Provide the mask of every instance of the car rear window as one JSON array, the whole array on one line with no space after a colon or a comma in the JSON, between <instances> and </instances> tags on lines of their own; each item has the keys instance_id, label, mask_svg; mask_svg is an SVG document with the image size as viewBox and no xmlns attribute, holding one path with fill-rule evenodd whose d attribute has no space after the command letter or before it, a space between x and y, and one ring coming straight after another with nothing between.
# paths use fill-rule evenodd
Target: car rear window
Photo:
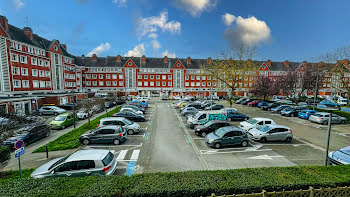
<instances>
[{"instance_id":1,"label":"car rear window","mask_svg":"<svg viewBox=\"0 0 350 197\"><path fill-rule=\"evenodd\" d=\"M109 165L114 158L114 156L110 151L102 161L105 166Z\"/></svg>"}]
</instances>

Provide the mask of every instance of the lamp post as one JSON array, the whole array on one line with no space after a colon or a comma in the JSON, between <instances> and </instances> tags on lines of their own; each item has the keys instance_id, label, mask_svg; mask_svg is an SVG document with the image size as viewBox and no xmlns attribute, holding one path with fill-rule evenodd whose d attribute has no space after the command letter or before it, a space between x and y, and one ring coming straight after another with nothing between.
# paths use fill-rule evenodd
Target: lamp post
<instances>
[{"instance_id":1,"label":"lamp post","mask_svg":"<svg viewBox=\"0 0 350 197\"><path fill-rule=\"evenodd\" d=\"M318 89L318 82L319 78L318 80L319 75L317 73L316 83L316 87L314 95L313 110L315 110L316 100Z\"/></svg>"}]
</instances>

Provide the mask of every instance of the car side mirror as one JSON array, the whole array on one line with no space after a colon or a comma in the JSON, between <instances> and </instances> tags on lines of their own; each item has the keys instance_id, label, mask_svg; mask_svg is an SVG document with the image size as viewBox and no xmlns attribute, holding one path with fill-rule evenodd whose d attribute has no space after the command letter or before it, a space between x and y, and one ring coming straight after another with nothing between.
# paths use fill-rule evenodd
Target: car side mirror
<instances>
[{"instance_id":1,"label":"car side mirror","mask_svg":"<svg viewBox=\"0 0 350 197\"><path fill-rule=\"evenodd\" d=\"M52 169L51 174L55 174L55 170L53 170Z\"/></svg>"}]
</instances>

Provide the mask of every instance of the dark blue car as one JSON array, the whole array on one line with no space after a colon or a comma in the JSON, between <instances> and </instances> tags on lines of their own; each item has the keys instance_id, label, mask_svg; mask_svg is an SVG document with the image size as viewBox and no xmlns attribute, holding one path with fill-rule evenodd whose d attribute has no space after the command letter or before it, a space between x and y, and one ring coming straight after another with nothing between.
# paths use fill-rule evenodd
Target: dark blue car
<instances>
[{"instance_id":1,"label":"dark blue car","mask_svg":"<svg viewBox=\"0 0 350 197\"><path fill-rule=\"evenodd\" d=\"M336 151L333 151L328 154L328 160L329 164L334 165L339 165L343 164L348 165L350 164L350 146L347 147L343 148L342 148Z\"/></svg>"},{"instance_id":2,"label":"dark blue car","mask_svg":"<svg viewBox=\"0 0 350 197\"><path fill-rule=\"evenodd\" d=\"M324 105L328 107L333 107L340 108L340 105L331 100L324 100L322 101L318 104L323 105Z\"/></svg>"},{"instance_id":3,"label":"dark blue car","mask_svg":"<svg viewBox=\"0 0 350 197\"><path fill-rule=\"evenodd\" d=\"M262 101L258 103L257 106L259 108L261 108L263 106L267 106L269 103L265 101Z\"/></svg>"},{"instance_id":4,"label":"dark blue car","mask_svg":"<svg viewBox=\"0 0 350 197\"><path fill-rule=\"evenodd\" d=\"M248 120L249 118L249 116L244 114L237 111L231 110L233 111L228 111L227 114L228 119L232 120L230 121L239 120Z\"/></svg>"}]
</instances>

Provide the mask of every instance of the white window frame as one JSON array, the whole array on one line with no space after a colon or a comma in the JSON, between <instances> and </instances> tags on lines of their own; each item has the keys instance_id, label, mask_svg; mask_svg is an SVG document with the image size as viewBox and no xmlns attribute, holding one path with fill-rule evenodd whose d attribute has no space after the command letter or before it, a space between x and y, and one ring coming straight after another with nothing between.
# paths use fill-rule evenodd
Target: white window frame
<instances>
[{"instance_id":1,"label":"white window frame","mask_svg":"<svg viewBox=\"0 0 350 197\"><path fill-rule=\"evenodd\" d=\"M46 82L44 81L40 81L40 88L45 88L46 86Z\"/></svg>"},{"instance_id":2,"label":"white window frame","mask_svg":"<svg viewBox=\"0 0 350 197\"><path fill-rule=\"evenodd\" d=\"M25 56L21 55L20 58L20 63L28 64L27 63L27 56ZM23 62L22 60L23 58Z\"/></svg>"},{"instance_id":3,"label":"white window frame","mask_svg":"<svg viewBox=\"0 0 350 197\"><path fill-rule=\"evenodd\" d=\"M13 80L13 87L16 88L21 88L21 81L19 80Z\"/></svg>"},{"instance_id":4,"label":"white window frame","mask_svg":"<svg viewBox=\"0 0 350 197\"><path fill-rule=\"evenodd\" d=\"M142 79L142 75L139 74L138 77L138 79Z\"/></svg>"},{"instance_id":5,"label":"white window frame","mask_svg":"<svg viewBox=\"0 0 350 197\"><path fill-rule=\"evenodd\" d=\"M86 74L86 79L91 79L91 74Z\"/></svg>"},{"instance_id":6,"label":"white window frame","mask_svg":"<svg viewBox=\"0 0 350 197\"><path fill-rule=\"evenodd\" d=\"M95 79L97 79L97 74L92 74L92 78Z\"/></svg>"},{"instance_id":7,"label":"white window frame","mask_svg":"<svg viewBox=\"0 0 350 197\"><path fill-rule=\"evenodd\" d=\"M138 81L138 86L142 86L142 81Z\"/></svg>"},{"instance_id":8,"label":"white window frame","mask_svg":"<svg viewBox=\"0 0 350 197\"><path fill-rule=\"evenodd\" d=\"M123 74L119 74L119 79L123 79L124 78Z\"/></svg>"},{"instance_id":9,"label":"white window frame","mask_svg":"<svg viewBox=\"0 0 350 197\"><path fill-rule=\"evenodd\" d=\"M150 86L154 86L154 82L150 82Z\"/></svg>"},{"instance_id":10,"label":"white window frame","mask_svg":"<svg viewBox=\"0 0 350 197\"><path fill-rule=\"evenodd\" d=\"M160 81L156 82L156 86L160 86L160 82L158 82Z\"/></svg>"},{"instance_id":11,"label":"white window frame","mask_svg":"<svg viewBox=\"0 0 350 197\"><path fill-rule=\"evenodd\" d=\"M103 79L103 74L99 74L99 79Z\"/></svg>"},{"instance_id":12,"label":"white window frame","mask_svg":"<svg viewBox=\"0 0 350 197\"><path fill-rule=\"evenodd\" d=\"M106 74L106 79L110 79L110 74Z\"/></svg>"},{"instance_id":13,"label":"white window frame","mask_svg":"<svg viewBox=\"0 0 350 197\"><path fill-rule=\"evenodd\" d=\"M29 88L29 80L22 80L22 87L25 88Z\"/></svg>"},{"instance_id":14,"label":"white window frame","mask_svg":"<svg viewBox=\"0 0 350 197\"><path fill-rule=\"evenodd\" d=\"M37 58L31 58L31 64L33 65L37 65Z\"/></svg>"},{"instance_id":15,"label":"white window frame","mask_svg":"<svg viewBox=\"0 0 350 197\"><path fill-rule=\"evenodd\" d=\"M103 81L99 81L99 86L104 86L104 82Z\"/></svg>"},{"instance_id":16,"label":"white window frame","mask_svg":"<svg viewBox=\"0 0 350 197\"><path fill-rule=\"evenodd\" d=\"M117 79L117 75L115 74L113 74L112 77L112 79Z\"/></svg>"},{"instance_id":17,"label":"white window frame","mask_svg":"<svg viewBox=\"0 0 350 197\"><path fill-rule=\"evenodd\" d=\"M144 75L144 79L148 79L148 75Z\"/></svg>"},{"instance_id":18,"label":"white window frame","mask_svg":"<svg viewBox=\"0 0 350 197\"><path fill-rule=\"evenodd\" d=\"M15 75L20 75L20 67L12 67L12 74Z\"/></svg>"},{"instance_id":19,"label":"white window frame","mask_svg":"<svg viewBox=\"0 0 350 197\"><path fill-rule=\"evenodd\" d=\"M46 77L50 77L50 71L45 71L45 75Z\"/></svg>"},{"instance_id":20,"label":"white window frame","mask_svg":"<svg viewBox=\"0 0 350 197\"><path fill-rule=\"evenodd\" d=\"M37 78L38 74L38 70L36 69L32 69L32 76L36 76ZM35 73L36 73L36 74L35 75Z\"/></svg>"},{"instance_id":21,"label":"white window frame","mask_svg":"<svg viewBox=\"0 0 350 197\"><path fill-rule=\"evenodd\" d=\"M144 86L148 86L148 81L145 81L144 84Z\"/></svg>"},{"instance_id":22,"label":"white window frame","mask_svg":"<svg viewBox=\"0 0 350 197\"><path fill-rule=\"evenodd\" d=\"M42 59L38 59L38 65L40 66L44 66L43 61Z\"/></svg>"},{"instance_id":23,"label":"white window frame","mask_svg":"<svg viewBox=\"0 0 350 197\"><path fill-rule=\"evenodd\" d=\"M40 86L39 85L39 81L37 80L33 80L33 88L39 88Z\"/></svg>"},{"instance_id":24,"label":"white window frame","mask_svg":"<svg viewBox=\"0 0 350 197\"><path fill-rule=\"evenodd\" d=\"M119 86L123 86L124 85L123 81L119 81Z\"/></svg>"},{"instance_id":25,"label":"white window frame","mask_svg":"<svg viewBox=\"0 0 350 197\"><path fill-rule=\"evenodd\" d=\"M189 76L187 74L185 77L185 80L189 80Z\"/></svg>"},{"instance_id":26,"label":"white window frame","mask_svg":"<svg viewBox=\"0 0 350 197\"><path fill-rule=\"evenodd\" d=\"M150 75L150 79L154 79L154 75Z\"/></svg>"},{"instance_id":27,"label":"white window frame","mask_svg":"<svg viewBox=\"0 0 350 197\"><path fill-rule=\"evenodd\" d=\"M91 86L91 81L86 81L86 85L89 86Z\"/></svg>"},{"instance_id":28,"label":"white window frame","mask_svg":"<svg viewBox=\"0 0 350 197\"><path fill-rule=\"evenodd\" d=\"M106 86L111 86L111 81L106 81Z\"/></svg>"},{"instance_id":29,"label":"white window frame","mask_svg":"<svg viewBox=\"0 0 350 197\"><path fill-rule=\"evenodd\" d=\"M51 87L51 81L46 81L46 87Z\"/></svg>"},{"instance_id":30,"label":"white window frame","mask_svg":"<svg viewBox=\"0 0 350 197\"><path fill-rule=\"evenodd\" d=\"M21 75L24 76L28 76L29 75L28 70L28 68L21 68Z\"/></svg>"},{"instance_id":31,"label":"white window frame","mask_svg":"<svg viewBox=\"0 0 350 197\"><path fill-rule=\"evenodd\" d=\"M118 86L117 81L113 81L112 85L113 83L113 86L117 86L117 84Z\"/></svg>"},{"instance_id":32,"label":"white window frame","mask_svg":"<svg viewBox=\"0 0 350 197\"><path fill-rule=\"evenodd\" d=\"M45 77L45 74L44 70L39 70L39 77ZM41 75L41 73L42 73L42 74Z\"/></svg>"},{"instance_id":33,"label":"white window frame","mask_svg":"<svg viewBox=\"0 0 350 197\"><path fill-rule=\"evenodd\" d=\"M172 82L168 82L168 86L172 87L170 86L172 86Z\"/></svg>"},{"instance_id":34,"label":"white window frame","mask_svg":"<svg viewBox=\"0 0 350 197\"><path fill-rule=\"evenodd\" d=\"M156 79L160 79L160 75L156 75Z\"/></svg>"},{"instance_id":35,"label":"white window frame","mask_svg":"<svg viewBox=\"0 0 350 197\"><path fill-rule=\"evenodd\" d=\"M93 86L97 86L97 81L93 81Z\"/></svg>"},{"instance_id":36,"label":"white window frame","mask_svg":"<svg viewBox=\"0 0 350 197\"><path fill-rule=\"evenodd\" d=\"M18 54L11 54L11 61L14 62L18 62Z\"/></svg>"},{"instance_id":37,"label":"white window frame","mask_svg":"<svg viewBox=\"0 0 350 197\"><path fill-rule=\"evenodd\" d=\"M167 76L166 78L166 75L162 75L162 80L166 80Z\"/></svg>"}]
</instances>

